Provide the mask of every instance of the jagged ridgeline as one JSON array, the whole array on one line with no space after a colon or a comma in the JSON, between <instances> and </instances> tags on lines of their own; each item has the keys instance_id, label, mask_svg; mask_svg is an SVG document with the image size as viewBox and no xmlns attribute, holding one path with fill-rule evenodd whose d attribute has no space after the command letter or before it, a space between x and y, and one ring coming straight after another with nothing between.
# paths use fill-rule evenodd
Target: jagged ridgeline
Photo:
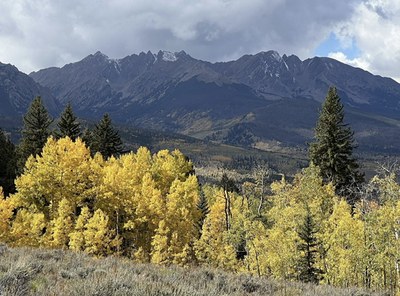
<instances>
[{"instance_id":1,"label":"jagged ridgeline","mask_svg":"<svg viewBox=\"0 0 400 296\"><path fill-rule=\"evenodd\" d=\"M361 150L393 152L398 150L400 146L398 134L399 116L400 85L392 79L380 77L329 58L310 58L303 61L293 55L281 55L274 51L263 52L253 55L246 55L235 61L212 63L195 59L186 53L161 51L155 54L150 52L135 54L119 59L110 58L100 52L90 55L80 61L57 68L45 69L29 74L37 83L50 89L57 102L63 105L70 101L78 116L85 118L99 118L106 112L118 123L171 132L180 133L198 138L249 147L268 149L272 146L302 146L312 140L313 129L321 102L330 86L335 85L346 109L346 116L354 131Z\"/></svg>"}]
</instances>

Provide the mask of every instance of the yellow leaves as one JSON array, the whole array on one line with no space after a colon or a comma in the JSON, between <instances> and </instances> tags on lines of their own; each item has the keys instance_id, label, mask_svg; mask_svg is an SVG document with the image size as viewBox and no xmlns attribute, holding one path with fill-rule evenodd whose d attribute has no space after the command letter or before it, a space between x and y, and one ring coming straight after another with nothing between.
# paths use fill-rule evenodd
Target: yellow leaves
<instances>
[{"instance_id":1,"label":"yellow leaves","mask_svg":"<svg viewBox=\"0 0 400 296\"><path fill-rule=\"evenodd\" d=\"M321 235L326 252L324 260L326 274L325 281L341 286L357 284L357 273L362 274L364 267L363 263L366 254L364 248L364 226L362 221L352 216L350 206L343 200L339 200L334 204L333 212L326 224L325 231Z\"/></svg>"},{"instance_id":2,"label":"yellow leaves","mask_svg":"<svg viewBox=\"0 0 400 296\"><path fill-rule=\"evenodd\" d=\"M374 281L379 288L386 288L387 282L394 282L399 280L398 265L398 258L400 258L400 201L391 200L387 199L385 204L376 209L365 216L365 227L366 243L368 247L368 251L371 264L370 268L372 273L372 281Z\"/></svg>"},{"instance_id":3,"label":"yellow leaves","mask_svg":"<svg viewBox=\"0 0 400 296\"><path fill-rule=\"evenodd\" d=\"M91 172L90 167L90 152L79 138L74 142L68 138L64 138L57 141L50 137L45 145L41 156L31 157L28 159L24 173L16 180L17 193L23 202L23 206L35 205L38 211L42 212L50 219L56 216L58 203L64 198L68 199L75 204L87 189L89 180L88 179Z\"/></svg>"},{"instance_id":4,"label":"yellow leaves","mask_svg":"<svg viewBox=\"0 0 400 296\"><path fill-rule=\"evenodd\" d=\"M299 236L298 232L300 225L309 211L319 228L317 236L323 231L326 220L329 216L336 198L332 185L324 185L320 176L318 167L311 165L300 173L296 175L292 184L287 183L284 178L281 182L274 182L271 186L273 195L268 198L272 201L272 205L265 218L273 225L268 228L253 223L252 227L256 233L249 242L249 255L246 259L250 267L252 272L262 275L271 275L278 278L283 278L287 279L296 278L297 274L296 266L302 254L298 251Z\"/></svg>"},{"instance_id":5,"label":"yellow leaves","mask_svg":"<svg viewBox=\"0 0 400 296\"><path fill-rule=\"evenodd\" d=\"M228 242L228 233L226 232L225 215L225 199L221 188L217 191L209 191L215 193L215 201L210 206L210 211L204 222L202 230L202 234L199 240L195 242L195 254L197 259L201 262L217 267L225 268L231 270L236 270L237 267L236 252L235 248Z\"/></svg>"},{"instance_id":6,"label":"yellow leaves","mask_svg":"<svg viewBox=\"0 0 400 296\"><path fill-rule=\"evenodd\" d=\"M104 256L110 253L111 250L110 245L112 241L112 236L113 234L108 225L109 220L108 216L103 213L99 208L94 214L88 221L83 232L83 236L85 241L85 252L98 256Z\"/></svg>"},{"instance_id":7,"label":"yellow leaves","mask_svg":"<svg viewBox=\"0 0 400 296\"><path fill-rule=\"evenodd\" d=\"M177 179L171 184L170 191L167 197L166 208L166 212L170 217L171 223L175 223L178 229L184 228L189 231L189 235L193 235L194 228L187 225L187 221L196 221L199 217L200 213L197 209L197 203L199 199L199 189L197 179L195 176L189 176L185 181L181 181ZM188 232L184 229L183 229L183 232ZM189 227L192 229L187 229ZM179 217L179 219L175 218Z\"/></svg>"},{"instance_id":8,"label":"yellow leaves","mask_svg":"<svg viewBox=\"0 0 400 296\"><path fill-rule=\"evenodd\" d=\"M3 194L2 187L0 187L0 242L7 242L11 239L10 235L11 219L13 216L13 212L15 208L15 198L10 197L6 199L5 199Z\"/></svg>"},{"instance_id":9,"label":"yellow leaves","mask_svg":"<svg viewBox=\"0 0 400 296\"><path fill-rule=\"evenodd\" d=\"M123 242L124 248L123 253L132 255L139 260L152 260L158 262L173 262L185 264L193 259L192 247L196 236L196 225L199 214L196 206L199 199L199 189L196 177L190 175L194 167L181 152L163 150L152 156L147 148L140 148L136 153L130 153L117 158L111 157L106 160L99 154L91 157L90 152L79 138L74 142L67 137L57 140L50 137L43 149L42 154L28 159L24 172L16 182L18 192L9 200L0 202L0 215L5 218L0 222L0 230L5 232L11 229L12 236L20 244L37 245L41 244L56 247L68 247L77 251L84 251L99 256L118 251ZM14 222L10 219L15 208L19 209ZM33 232L28 238L28 231ZM6 236L0 234L1 239Z\"/></svg>"},{"instance_id":10,"label":"yellow leaves","mask_svg":"<svg viewBox=\"0 0 400 296\"><path fill-rule=\"evenodd\" d=\"M192 174L193 166L179 151L169 152L164 150L152 155L146 147L117 158L112 157L106 160L99 154L91 157L89 151L79 139L74 142L67 138L56 140L50 138L43 150L42 156L29 157L23 174L16 181L18 192L5 200L0 188L0 240L15 245L65 247L99 256L117 253L129 256L138 261L151 261L155 263L187 265L196 260L202 263L235 271L245 270L254 274L293 279L299 274L295 267L302 254L299 250L299 227L309 211L317 227L315 236L321 243L315 265L325 271L325 281L339 286L360 285L368 280L376 287L384 288L381 283L387 281L394 282L399 280L397 261L400 256L400 187L392 176L372 179L372 184L380 195L375 203L368 201L369 210L356 209L354 214L346 202L337 198L332 184L324 185L319 175L319 169L312 165L299 173L291 184L284 179L271 185L272 195L265 198L266 202L260 214L255 215L251 194L242 197L231 192L228 212L223 189L205 185L203 192L207 201L204 212L204 223L199 223L200 213L197 207L200 198L197 178ZM247 184L249 191L255 186ZM229 218L229 228L227 224L226 214ZM201 231L195 227L202 225Z\"/></svg>"},{"instance_id":11,"label":"yellow leaves","mask_svg":"<svg viewBox=\"0 0 400 296\"><path fill-rule=\"evenodd\" d=\"M70 240L69 242L69 248L75 251L84 251L85 241L84 233L85 227L90 217L90 213L88 207L85 207L81 209L81 212L76 221L74 229L69 235Z\"/></svg>"},{"instance_id":12,"label":"yellow leaves","mask_svg":"<svg viewBox=\"0 0 400 296\"><path fill-rule=\"evenodd\" d=\"M74 212L74 208L68 200L64 198L60 202L57 210L58 214L56 218L51 221L50 240L50 244L55 247L59 247L66 248L68 245L69 239L69 235L73 228L72 221Z\"/></svg>"},{"instance_id":13,"label":"yellow leaves","mask_svg":"<svg viewBox=\"0 0 400 296\"><path fill-rule=\"evenodd\" d=\"M185 257L184 254L188 256L193 253L191 248L196 236L196 231L195 222L199 219L200 214L197 208L197 203L199 199L199 190L196 176L190 176L184 181L180 181L179 179L175 179L170 186L169 193L166 197L165 203L163 203L164 210L155 235L152 242L152 262L159 263L171 263L184 264L194 258Z\"/></svg>"},{"instance_id":14,"label":"yellow leaves","mask_svg":"<svg viewBox=\"0 0 400 296\"><path fill-rule=\"evenodd\" d=\"M171 255L169 252L169 242L168 244L170 234L170 230L167 226L165 221L161 220L152 241L152 248L153 250L151 256L151 260L153 263L157 263L161 264L170 263L171 261Z\"/></svg>"},{"instance_id":15,"label":"yellow leaves","mask_svg":"<svg viewBox=\"0 0 400 296\"><path fill-rule=\"evenodd\" d=\"M175 150L171 153L167 150L160 150L157 154L153 156L153 162L152 171L154 179L157 183L159 189L160 189L163 195L167 193L172 182L176 179L183 181L193 169L193 166L191 162L187 160L185 156L179 151Z\"/></svg>"},{"instance_id":16,"label":"yellow leaves","mask_svg":"<svg viewBox=\"0 0 400 296\"><path fill-rule=\"evenodd\" d=\"M374 186L378 187L380 194L380 198L382 202L394 202L400 200L400 186L396 181L396 176L395 174L391 174L383 178L376 176L371 179L370 184Z\"/></svg>"},{"instance_id":17,"label":"yellow leaves","mask_svg":"<svg viewBox=\"0 0 400 296\"><path fill-rule=\"evenodd\" d=\"M18 212L12 225L11 231L11 235L13 240L11 245L22 246L32 246L36 247L40 245L42 241L42 236L47 224L43 213L36 213L26 209L23 209Z\"/></svg>"},{"instance_id":18,"label":"yellow leaves","mask_svg":"<svg viewBox=\"0 0 400 296\"><path fill-rule=\"evenodd\" d=\"M90 254L98 256L104 256L109 254L120 246L121 242L119 238L114 236L116 235L109 225L109 217L106 215L99 209L92 215L87 207L84 207L81 211L81 213L76 221L74 229L69 235L70 240L69 245L70 249L77 251L84 251Z\"/></svg>"}]
</instances>

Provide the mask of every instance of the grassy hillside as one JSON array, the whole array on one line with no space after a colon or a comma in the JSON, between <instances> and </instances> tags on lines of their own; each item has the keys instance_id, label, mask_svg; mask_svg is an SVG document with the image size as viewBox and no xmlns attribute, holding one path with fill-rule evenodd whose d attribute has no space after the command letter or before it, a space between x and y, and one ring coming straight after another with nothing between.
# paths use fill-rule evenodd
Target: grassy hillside
<instances>
[{"instance_id":1,"label":"grassy hillside","mask_svg":"<svg viewBox=\"0 0 400 296\"><path fill-rule=\"evenodd\" d=\"M351 288L345 289L339 289L326 286L316 286L308 284L277 281L266 278L258 278L245 275L235 275L218 270L201 267L183 268L175 266L166 267L147 264L137 264L127 259L112 257L101 259L95 259L81 253L74 253L69 251L20 248L9 248L5 246L0 246L0 295L4 296L55 295L131 295L145 296L164 295L194 296L206 295L210 296L231 295L325 295L385 295L381 293L372 293Z\"/></svg>"}]
</instances>

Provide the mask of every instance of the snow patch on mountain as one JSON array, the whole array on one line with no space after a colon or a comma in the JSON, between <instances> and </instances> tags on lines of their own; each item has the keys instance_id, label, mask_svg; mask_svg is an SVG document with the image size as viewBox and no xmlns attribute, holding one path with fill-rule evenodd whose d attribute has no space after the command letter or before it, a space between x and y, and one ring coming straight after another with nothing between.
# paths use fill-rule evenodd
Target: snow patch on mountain
<instances>
[{"instance_id":1,"label":"snow patch on mountain","mask_svg":"<svg viewBox=\"0 0 400 296\"><path fill-rule=\"evenodd\" d=\"M167 51L163 51L162 54L162 60L165 61L170 62L174 62L178 60L178 58L176 54L176 53L171 52Z\"/></svg>"},{"instance_id":2,"label":"snow patch on mountain","mask_svg":"<svg viewBox=\"0 0 400 296\"><path fill-rule=\"evenodd\" d=\"M271 54L274 59L279 62L280 62L282 58L281 57L278 52L274 51L272 51L272 54Z\"/></svg>"}]
</instances>

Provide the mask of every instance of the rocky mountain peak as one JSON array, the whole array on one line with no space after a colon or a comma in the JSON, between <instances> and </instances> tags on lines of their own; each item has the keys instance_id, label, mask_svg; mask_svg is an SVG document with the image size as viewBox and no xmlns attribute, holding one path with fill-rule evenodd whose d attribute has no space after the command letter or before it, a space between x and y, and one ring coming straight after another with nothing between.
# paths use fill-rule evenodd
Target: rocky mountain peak
<instances>
[{"instance_id":1,"label":"rocky mountain peak","mask_svg":"<svg viewBox=\"0 0 400 296\"><path fill-rule=\"evenodd\" d=\"M49 88L61 103L71 101L78 115L85 117L99 117L106 111L122 122L138 124L151 128L168 130L206 137L220 129L227 132L231 127L234 131L245 130L254 134L256 138L265 139L273 137L269 133L274 132L274 140L297 142L304 141L304 137L312 134L311 127L315 124L317 109L324 98L329 86L333 85L337 87L343 102L349 110L356 110L360 115L365 111L391 119L377 123L365 114L365 126L360 126L358 130L363 131L368 127L372 132L366 132L369 143L378 131L377 125L383 126L392 120L400 120L398 116L400 108L400 85L390 79L379 77L329 58L313 58L302 61L295 55L281 55L273 50L243 56L237 60L226 62L212 63L192 58L183 51L175 52L160 50L155 54L150 51L131 55L118 60L111 59L100 52L90 55L83 60L60 68L45 69L30 75L39 83ZM251 123L241 118L250 112L255 115ZM219 125L214 126L214 122L226 122ZM237 128L236 124L246 125Z\"/></svg>"},{"instance_id":2,"label":"rocky mountain peak","mask_svg":"<svg viewBox=\"0 0 400 296\"><path fill-rule=\"evenodd\" d=\"M6 77L7 75L14 74L14 75L18 73L19 72L18 68L13 65L9 64L5 64L0 62L0 77Z\"/></svg>"}]
</instances>

